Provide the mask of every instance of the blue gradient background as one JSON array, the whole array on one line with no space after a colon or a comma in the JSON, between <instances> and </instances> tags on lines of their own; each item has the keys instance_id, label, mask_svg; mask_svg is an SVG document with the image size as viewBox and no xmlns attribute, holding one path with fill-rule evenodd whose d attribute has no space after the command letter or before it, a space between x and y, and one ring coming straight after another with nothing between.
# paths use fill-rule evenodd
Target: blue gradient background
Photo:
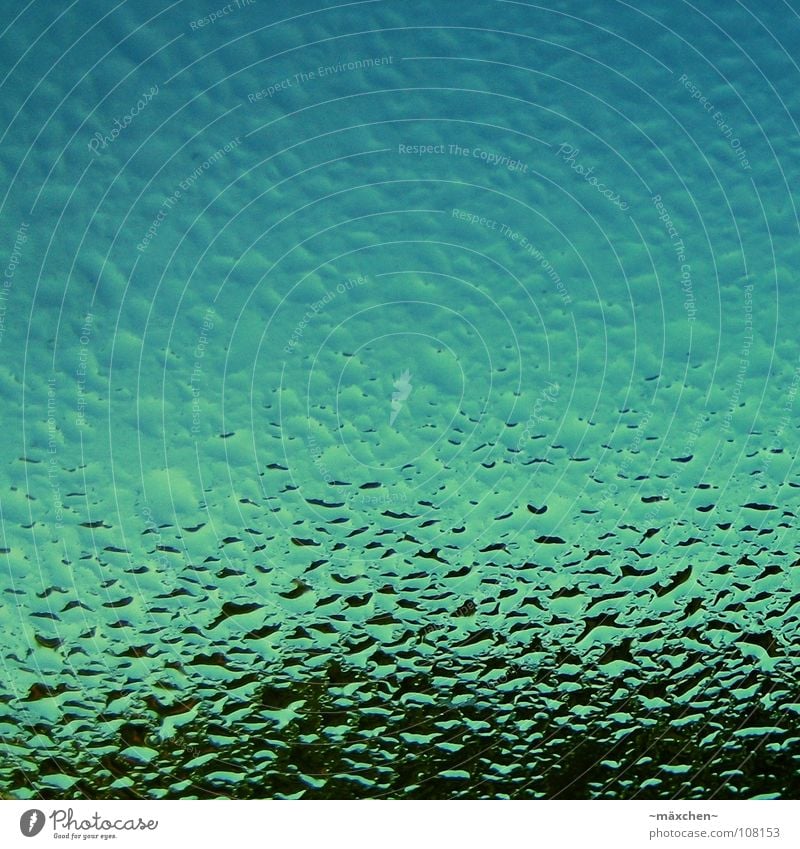
<instances>
[{"instance_id":1,"label":"blue gradient background","mask_svg":"<svg viewBox=\"0 0 800 849\"><path fill-rule=\"evenodd\" d=\"M0 569L0 791L12 798L795 798L797 791L797 421L798 220L796 202L800 24L797 3L439 3L410 2L198 4L76 2L62 7L34 1L1 21L0 383L3 394Z\"/></svg>"}]
</instances>

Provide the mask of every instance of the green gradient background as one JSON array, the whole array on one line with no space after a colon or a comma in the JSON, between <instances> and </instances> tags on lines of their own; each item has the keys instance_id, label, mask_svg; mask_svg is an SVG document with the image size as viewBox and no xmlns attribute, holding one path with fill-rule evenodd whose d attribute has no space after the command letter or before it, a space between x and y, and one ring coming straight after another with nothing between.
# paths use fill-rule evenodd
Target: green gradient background
<instances>
[{"instance_id":1,"label":"green gradient background","mask_svg":"<svg viewBox=\"0 0 800 849\"><path fill-rule=\"evenodd\" d=\"M798 6L794 4L579 4L368 2L340 6L257 2L198 27L204 5L79 2L62 12L36 2L3 25L0 169L3 268L0 382L3 390L0 737L0 791L14 798L497 798L796 798L798 774L796 655L799 593L796 504L798 253Z\"/></svg>"}]
</instances>

